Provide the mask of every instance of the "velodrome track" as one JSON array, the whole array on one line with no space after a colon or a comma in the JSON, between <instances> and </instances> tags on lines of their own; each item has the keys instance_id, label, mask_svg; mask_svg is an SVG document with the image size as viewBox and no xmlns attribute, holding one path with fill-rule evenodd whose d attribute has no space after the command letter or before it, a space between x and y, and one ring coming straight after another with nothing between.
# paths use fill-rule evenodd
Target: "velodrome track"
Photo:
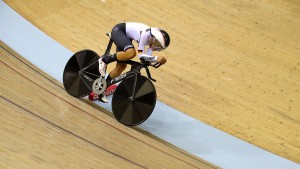
<instances>
[{"instance_id":1,"label":"velodrome track","mask_svg":"<svg viewBox=\"0 0 300 169\"><path fill-rule=\"evenodd\" d=\"M284 134L285 133L283 132L287 130L282 131L279 128L278 130L275 128L269 128L272 130L272 134L274 134L274 133L279 135L282 142L284 142L284 143L279 145L284 146L280 148L286 147L288 142L290 142L295 148L294 151L288 152L283 152L282 154L278 153L275 153L283 156L284 156L291 159L296 158L296 160L298 156L296 155L287 156L292 153L296 154L299 153L299 149L297 149L297 146L299 142L297 142L299 139L299 135L297 135L299 132L299 124L297 121L297 117L299 117L297 113L300 112L296 110L299 110L297 106L298 106L299 97L296 97L299 95L296 95L297 91L296 88L297 88L299 84L298 82L299 82L296 75L298 75L299 71L297 70L297 66L293 69L290 69L288 76L289 77L284 78L284 74L279 76L284 79L282 80L286 80L293 81L288 84L280 84L279 86L282 91L281 87L284 87L284 85L288 85L290 84L292 86L287 86L285 87L289 87L289 89L295 92L295 94L287 93L288 94L287 97L290 98L291 105L290 108L291 116L290 120L294 122L289 123L285 123L289 121L285 121L284 118L288 116L290 114L285 114L287 115L282 117L283 119L278 119L280 118L276 116L276 119L274 115L275 120L270 117L269 121L270 120L273 120L273 123L277 124L277 122L280 124L289 124L284 127L287 127L288 129L287 131L289 131L286 136L285 139L282 139L280 134ZM298 49L297 47L293 49L295 50L289 51L290 53L286 54L290 57L287 57L292 60L290 61L295 61L297 65L297 57L293 57L296 56L293 54L297 54ZM269 147L266 147L260 146L272 152L276 152L276 148L277 149L281 147L274 147L274 149L273 149ZM257 120L255 114L252 116L251 117L251 124L254 125L254 121ZM223 125L227 124L230 125L232 124L225 123L227 121L224 121L224 123L225 124L220 124L216 125L216 127L220 127L222 130L222 126L221 127L217 125ZM264 130L268 131L268 127L266 123L265 125L266 125L265 130L263 126L261 127L264 132ZM278 99L277 101L275 97L273 101L272 99L271 102L277 103ZM223 80L230 80L231 78L228 79L227 77L222 77ZM296 20L295 21L295 27L290 28L290 29L294 28L298 26ZM277 89L276 86L275 87L270 89L271 91ZM268 115L267 117L263 117L263 120L268 120ZM296 36L295 38L291 40L295 40L296 44L297 44L298 40L297 42ZM105 43L100 47L104 48L106 42L102 42ZM268 143L272 143L273 139L271 139L267 141L271 141ZM256 140L255 139L256 137L252 136L251 139ZM165 84L160 84L157 86L161 85L163 85L159 87L163 88L162 86ZM293 146L287 146L291 149L288 150L292 149ZM271 65L269 66L273 68L271 69L276 69ZM161 100L163 100L166 98L162 98L165 96L162 96ZM196 116L197 115L189 114L192 116ZM232 117L232 119L235 119L237 117ZM244 124L245 126L250 125L248 124ZM167 72L165 72L163 70L162 74ZM161 92L167 92L165 91L158 91ZM293 31L297 33L297 31L295 30ZM262 95L261 97L267 97ZM172 99L171 95L169 99ZM257 109L253 108L253 111ZM240 133L242 135L246 133ZM242 138L246 140L248 139L246 138ZM74 43L76 44L73 40L72 43ZM287 47L283 45L284 44L280 44L282 45L285 47ZM265 135L269 134L270 133L266 133ZM155 76L160 76L159 74ZM267 82L269 81L265 82L263 83L269 83ZM279 107L283 105L278 105ZM219 120L215 119L213 119L217 121ZM36 21L31 21L34 22L38 22ZM282 116L282 114L278 115L281 116ZM54 34L57 32L53 32ZM236 135L240 137L238 134ZM250 139L250 141L248 140L250 143L251 141ZM29 6L26 7L30 7L30 4ZM276 95L277 93L273 94ZM263 105L259 105L262 106L263 108ZM266 93L268 92L266 91L265 91ZM214 105L211 106L214 107ZM261 122L260 126L262 124ZM287 149L284 150L287 151ZM286 155L286 156L284 155L285 153ZM62 12L64 11L59 11ZM172 60L171 63L172 65ZM280 83L280 78L279 81ZM179 108L180 110L180 105ZM251 131L251 126L250 129ZM255 131L258 132L260 131ZM266 136L261 136L264 137ZM293 134L294 132L294 136Z\"/></svg>"},{"instance_id":2,"label":"velodrome track","mask_svg":"<svg viewBox=\"0 0 300 169\"><path fill-rule=\"evenodd\" d=\"M95 168L93 167L108 168L217 168L217 167L199 158L181 150L145 132L141 131L136 128L129 128L117 123L106 110L96 105L92 106L86 103L68 96L59 82L47 75L30 63L25 60L1 42L1 78L1 151L2 155L0 164L0 168Z\"/></svg>"}]
</instances>

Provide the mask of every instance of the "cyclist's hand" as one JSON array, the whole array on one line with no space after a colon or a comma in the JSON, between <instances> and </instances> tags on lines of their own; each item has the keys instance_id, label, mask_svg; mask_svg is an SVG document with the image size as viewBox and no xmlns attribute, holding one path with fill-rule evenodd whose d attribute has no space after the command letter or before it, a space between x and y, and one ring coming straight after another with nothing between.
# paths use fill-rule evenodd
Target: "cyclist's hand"
<instances>
[{"instance_id":1,"label":"cyclist's hand","mask_svg":"<svg viewBox=\"0 0 300 169\"><path fill-rule=\"evenodd\" d=\"M162 63L160 64L165 64L167 60L165 57L161 56L157 56L157 62Z\"/></svg>"}]
</instances>

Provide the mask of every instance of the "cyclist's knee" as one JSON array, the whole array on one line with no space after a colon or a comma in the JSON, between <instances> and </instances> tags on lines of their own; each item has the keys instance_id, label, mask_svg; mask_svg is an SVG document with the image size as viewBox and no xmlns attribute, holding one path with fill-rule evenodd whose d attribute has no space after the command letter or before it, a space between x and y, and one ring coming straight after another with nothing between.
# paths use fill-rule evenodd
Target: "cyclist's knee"
<instances>
[{"instance_id":1,"label":"cyclist's knee","mask_svg":"<svg viewBox=\"0 0 300 169\"><path fill-rule=\"evenodd\" d=\"M130 48L125 51L128 58L126 59L133 59L136 55L136 53L135 48Z\"/></svg>"}]
</instances>

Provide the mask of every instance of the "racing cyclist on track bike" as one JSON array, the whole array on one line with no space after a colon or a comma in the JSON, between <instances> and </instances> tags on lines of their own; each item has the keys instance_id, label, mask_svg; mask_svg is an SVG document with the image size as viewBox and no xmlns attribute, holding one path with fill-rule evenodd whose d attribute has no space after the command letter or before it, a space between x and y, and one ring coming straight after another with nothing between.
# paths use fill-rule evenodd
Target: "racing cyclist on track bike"
<instances>
[{"instance_id":1,"label":"racing cyclist on track bike","mask_svg":"<svg viewBox=\"0 0 300 169\"><path fill-rule=\"evenodd\" d=\"M107 65L112 62L117 62L115 67L109 74L106 79L108 81L120 75L126 68L127 64L117 61L125 61L133 59L137 54L141 60L152 62L158 62L162 64L166 64L166 58L162 56L152 56L152 51L161 51L165 49L169 46L170 42L170 38L167 32L161 29L153 27L150 27L142 23L128 22L126 23L120 23L114 26L111 33L111 40L115 43L116 47L116 53L112 54L106 55L99 59L99 71L101 76L105 77ZM102 102L107 103L106 95L100 95L98 100ZM132 43L132 39L138 43L138 52L136 55L136 49ZM147 48L146 50L146 46L150 46Z\"/></svg>"}]
</instances>

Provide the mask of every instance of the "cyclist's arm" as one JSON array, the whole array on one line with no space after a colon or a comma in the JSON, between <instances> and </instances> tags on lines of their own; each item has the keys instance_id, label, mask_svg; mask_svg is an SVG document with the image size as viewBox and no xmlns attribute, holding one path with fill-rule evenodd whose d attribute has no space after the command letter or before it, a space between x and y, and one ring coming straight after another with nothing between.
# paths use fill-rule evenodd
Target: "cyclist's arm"
<instances>
[{"instance_id":1,"label":"cyclist's arm","mask_svg":"<svg viewBox=\"0 0 300 169\"><path fill-rule=\"evenodd\" d=\"M149 45L149 39L150 33L146 31L142 31L141 34L141 36L138 47L138 55L141 60L152 62L157 62L157 58L156 56L152 56L152 52L153 52L151 48L149 47L146 52L145 50L145 46L148 45Z\"/></svg>"}]
</instances>

